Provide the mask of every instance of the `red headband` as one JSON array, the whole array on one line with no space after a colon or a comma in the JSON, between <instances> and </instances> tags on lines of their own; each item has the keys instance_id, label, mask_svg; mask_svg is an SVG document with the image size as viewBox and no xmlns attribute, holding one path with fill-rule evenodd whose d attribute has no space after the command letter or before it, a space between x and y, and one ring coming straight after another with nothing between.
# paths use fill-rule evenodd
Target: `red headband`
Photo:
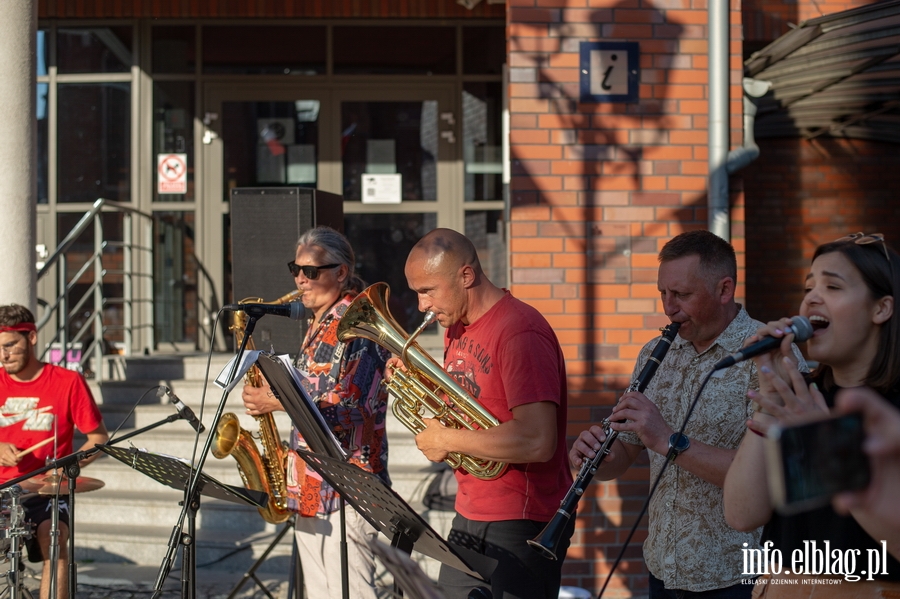
<instances>
[{"instance_id":1,"label":"red headband","mask_svg":"<svg viewBox=\"0 0 900 599\"><path fill-rule=\"evenodd\" d=\"M15 325L0 327L0 333L7 332L27 332L36 331L36 327L35 323L29 322L24 322Z\"/></svg>"}]
</instances>

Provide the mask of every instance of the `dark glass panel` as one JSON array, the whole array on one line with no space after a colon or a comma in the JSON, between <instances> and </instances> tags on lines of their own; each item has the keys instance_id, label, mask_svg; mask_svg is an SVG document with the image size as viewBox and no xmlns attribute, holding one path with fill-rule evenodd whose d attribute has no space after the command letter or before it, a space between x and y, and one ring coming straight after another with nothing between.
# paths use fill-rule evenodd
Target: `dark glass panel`
<instances>
[{"instance_id":1,"label":"dark glass panel","mask_svg":"<svg viewBox=\"0 0 900 599\"><path fill-rule=\"evenodd\" d=\"M49 101L49 83L37 83L37 104L36 108L37 120L37 202L45 205L49 200L49 125L48 113Z\"/></svg>"},{"instance_id":2,"label":"dark glass panel","mask_svg":"<svg viewBox=\"0 0 900 599\"><path fill-rule=\"evenodd\" d=\"M282 74L301 75L320 74L325 72L326 58L326 28L322 26L272 26L252 25L248 26L207 26L203 28L203 72L209 74Z\"/></svg>"},{"instance_id":3,"label":"dark glass panel","mask_svg":"<svg viewBox=\"0 0 900 599\"><path fill-rule=\"evenodd\" d=\"M409 333L421 324L423 316L419 311L416 294L409 289L404 272L406 258L415 243L428 232L437 227L437 216L433 213L414 213L402 214L345 214L345 233L355 252L357 272L367 284L383 281L390 286L389 308L396 321Z\"/></svg>"},{"instance_id":4,"label":"dark glass panel","mask_svg":"<svg viewBox=\"0 0 900 599\"><path fill-rule=\"evenodd\" d=\"M367 26L335 26L334 31L334 74L456 74L456 29L452 27L419 26L415 27Z\"/></svg>"},{"instance_id":5,"label":"dark glass panel","mask_svg":"<svg viewBox=\"0 0 900 599\"><path fill-rule=\"evenodd\" d=\"M463 150L465 169L465 201L503 200L502 175L502 92L500 83L470 83L464 83L462 98L463 124Z\"/></svg>"},{"instance_id":6,"label":"dark glass panel","mask_svg":"<svg viewBox=\"0 0 900 599\"><path fill-rule=\"evenodd\" d=\"M130 71L133 62L132 45L132 26L116 26L111 27L60 28L57 31L57 65L60 74L83 73L117 73Z\"/></svg>"},{"instance_id":7,"label":"dark glass panel","mask_svg":"<svg viewBox=\"0 0 900 599\"><path fill-rule=\"evenodd\" d=\"M154 269L154 313L155 339L157 343L173 343L196 342L198 338L198 324L197 261L193 259L195 250L195 217L192 211L177 212L155 212Z\"/></svg>"},{"instance_id":8,"label":"dark glass panel","mask_svg":"<svg viewBox=\"0 0 900 599\"><path fill-rule=\"evenodd\" d=\"M493 74L498 75L502 74L502 67L506 60L506 36L505 27L501 26L496 27L484 26L479 27L472 26L463 28L463 74Z\"/></svg>"},{"instance_id":9,"label":"dark glass panel","mask_svg":"<svg viewBox=\"0 0 900 599\"><path fill-rule=\"evenodd\" d=\"M239 187L267 185L292 185L304 187L315 187L317 182L318 122L320 104L318 100L298 100L281 102L223 102L222 135L224 143L224 201L229 201L232 188Z\"/></svg>"},{"instance_id":10,"label":"dark glass panel","mask_svg":"<svg viewBox=\"0 0 900 599\"><path fill-rule=\"evenodd\" d=\"M489 279L496 285L503 287L507 287L507 244L502 210L487 210L485 211L466 211L465 220L465 236L471 240L475 247L482 266Z\"/></svg>"},{"instance_id":11,"label":"dark glass panel","mask_svg":"<svg viewBox=\"0 0 900 599\"><path fill-rule=\"evenodd\" d=\"M437 201L438 120L438 101L416 102L343 102L341 108L343 197L345 201L362 201L362 175L367 174L401 174L401 200L406 201Z\"/></svg>"},{"instance_id":12,"label":"dark glass panel","mask_svg":"<svg viewBox=\"0 0 900 599\"><path fill-rule=\"evenodd\" d=\"M164 82L156 81L154 87L153 146L154 150L152 159L154 177L153 190L153 201L194 201L195 162L193 129L194 111L194 82ZM160 193L158 182L160 175L157 165L159 155L172 154L186 154L187 182L186 194Z\"/></svg>"},{"instance_id":13,"label":"dark glass panel","mask_svg":"<svg viewBox=\"0 0 900 599\"><path fill-rule=\"evenodd\" d=\"M130 201L130 105L130 83L100 83L96 84L58 84L58 202L93 202L99 198L121 201Z\"/></svg>"},{"instance_id":14,"label":"dark glass panel","mask_svg":"<svg viewBox=\"0 0 900 599\"><path fill-rule=\"evenodd\" d=\"M195 26L154 26L151 33L152 41L152 69L154 73L191 73L195 72L196 59Z\"/></svg>"}]
</instances>

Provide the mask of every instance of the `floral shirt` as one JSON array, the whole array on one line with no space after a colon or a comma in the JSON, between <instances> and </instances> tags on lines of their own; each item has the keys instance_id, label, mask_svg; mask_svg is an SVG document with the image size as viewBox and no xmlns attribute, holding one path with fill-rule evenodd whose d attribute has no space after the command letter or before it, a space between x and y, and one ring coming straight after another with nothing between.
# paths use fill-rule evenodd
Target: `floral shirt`
<instances>
[{"instance_id":1,"label":"floral shirt","mask_svg":"<svg viewBox=\"0 0 900 599\"><path fill-rule=\"evenodd\" d=\"M761 529L750 532L738 532L727 524L724 517L722 489L679 467L677 460L668 466L649 507L648 536L644 544L644 558L650 572L665 583L665 588L697 592L723 588L739 583L743 576L743 547L758 547ZM744 340L762 326L742 309L709 348L698 354L692 343L677 336L644 394L657 405L663 419L675 430L679 428L703 380L717 361L741 349ZM705 388L688 422L685 433L688 438L716 447L736 450L746 429L746 420L754 411L746 391L759 388L757 368L752 360L746 360L728 368L716 371ZM660 338L656 338L645 345L640 354L633 376L637 375ZM665 461L665 456L650 451L651 481L655 480ZM627 443L642 445L636 434L624 431L617 439Z\"/></svg>"},{"instance_id":2,"label":"floral shirt","mask_svg":"<svg viewBox=\"0 0 900 599\"><path fill-rule=\"evenodd\" d=\"M391 357L389 351L366 339L355 339L348 343L340 343L337 338L338 324L354 296L348 293L328 311L320 322L310 324L296 363L303 376L305 390L316 403L326 422L350 457L348 461L382 478L386 484L390 484L387 468L387 439L385 425L388 393L382 384L386 360ZM291 509L306 517L334 512L339 508L339 497L332 487L326 482L292 450L288 456L287 472L288 502ZM291 449L307 449L305 441L294 426L291 433Z\"/></svg>"}]
</instances>

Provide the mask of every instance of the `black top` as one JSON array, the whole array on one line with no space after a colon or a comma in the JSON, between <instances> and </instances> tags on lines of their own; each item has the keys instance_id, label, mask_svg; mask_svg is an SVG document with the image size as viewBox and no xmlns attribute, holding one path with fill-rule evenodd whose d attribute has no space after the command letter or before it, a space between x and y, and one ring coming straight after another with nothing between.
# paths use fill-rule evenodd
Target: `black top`
<instances>
[{"instance_id":1,"label":"black top","mask_svg":"<svg viewBox=\"0 0 900 599\"><path fill-rule=\"evenodd\" d=\"M856 557L855 575L868 567L868 548L876 551L882 556L882 545L871 537L856 521L852 516L844 516L837 514L830 505L791 516L785 516L775 512L763 531L762 542L772 541L775 549L780 550L783 561L783 568L790 571L792 562L792 552L798 549L803 552L806 547L811 548L812 544L804 545L804 541L815 541L815 548L821 551L826 550L825 541L829 541L828 552L838 549L843 553L849 549L859 549L860 553ZM875 577L882 580L900 580L900 563L887 553L887 568L888 575ZM838 387L825 392L822 382L816 380L829 406L833 406ZM900 392L885 397L892 404L900 409ZM828 564L833 562L832 556L827 556ZM867 578L867 574L862 576L863 581ZM806 560L807 567L811 564Z\"/></svg>"}]
</instances>

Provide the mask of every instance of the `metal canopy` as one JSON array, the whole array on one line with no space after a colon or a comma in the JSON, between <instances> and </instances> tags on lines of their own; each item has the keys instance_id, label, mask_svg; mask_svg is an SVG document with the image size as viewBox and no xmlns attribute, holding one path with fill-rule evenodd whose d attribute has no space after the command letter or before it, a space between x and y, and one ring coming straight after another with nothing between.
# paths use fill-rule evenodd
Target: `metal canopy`
<instances>
[{"instance_id":1,"label":"metal canopy","mask_svg":"<svg viewBox=\"0 0 900 599\"><path fill-rule=\"evenodd\" d=\"M824 135L900 143L900 0L886 0L874 4L806 21L750 57L745 63L745 77L772 82L771 91L760 100L755 127L756 137L796 137L813 138Z\"/></svg>"}]
</instances>

